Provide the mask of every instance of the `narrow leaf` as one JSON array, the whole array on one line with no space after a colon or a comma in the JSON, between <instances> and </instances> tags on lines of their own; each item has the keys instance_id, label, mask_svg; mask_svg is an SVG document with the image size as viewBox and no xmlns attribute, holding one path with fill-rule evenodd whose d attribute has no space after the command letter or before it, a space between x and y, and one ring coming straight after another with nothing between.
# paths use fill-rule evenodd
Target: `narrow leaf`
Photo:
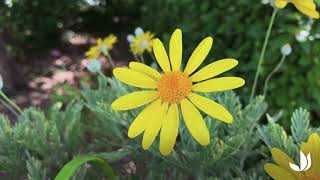
<instances>
[{"instance_id":1,"label":"narrow leaf","mask_svg":"<svg viewBox=\"0 0 320 180\"><path fill-rule=\"evenodd\" d=\"M87 163L92 163L98 165L101 169L103 171L104 175L108 177L108 179L113 180L115 179L115 176L111 167L105 160L96 156L83 156L74 159L65 165L60 171L56 177L55 180L69 180L79 168L83 165Z\"/></svg>"}]
</instances>

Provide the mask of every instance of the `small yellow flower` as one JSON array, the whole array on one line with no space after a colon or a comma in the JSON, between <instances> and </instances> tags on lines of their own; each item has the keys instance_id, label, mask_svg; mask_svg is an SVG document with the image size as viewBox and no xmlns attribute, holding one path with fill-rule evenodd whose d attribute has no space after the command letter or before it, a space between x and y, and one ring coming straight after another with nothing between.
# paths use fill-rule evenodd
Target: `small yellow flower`
<instances>
[{"instance_id":1,"label":"small yellow flower","mask_svg":"<svg viewBox=\"0 0 320 180\"><path fill-rule=\"evenodd\" d=\"M315 5L314 0L275 0L275 3L276 7L281 9L285 7L288 3L291 3L302 13L313 18L314 18L318 19L320 16L319 17L319 13L316 9L316 3Z\"/></svg>"},{"instance_id":2,"label":"small yellow flower","mask_svg":"<svg viewBox=\"0 0 320 180\"><path fill-rule=\"evenodd\" d=\"M133 54L138 56L142 55L145 51L151 52L152 50L152 43L154 36L154 34L150 32L143 32L142 34L134 36L127 36L132 38L130 40L128 37L128 39L130 43L130 49Z\"/></svg>"},{"instance_id":3,"label":"small yellow flower","mask_svg":"<svg viewBox=\"0 0 320 180\"><path fill-rule=\"evenodd\" d=\"M273 178L276 180L319 180L320 178L320 138L318 134L315 133L311 135L310 136L307 142L308 143L304 143L300 146L301 150L304 154L309 154L310 152L311 158L311 165L310 169L309 169L304 172L299 172L295 171L291 168L289 163L296 164L290 157L279 149L275 148L273 148L271 152L272 154L273 159L275 162L275 164L271 163L266 164L264 167L265 171Z\"/></svg>"},{"instance_id":4,"label":"small yellow flower","mask_svg":"<svg viewBox=\"0 0 320 180\"><path fill-rule=\"evenodd\" d=\"M126 110L133 109L148 104L145 109L140 112L131 125L128 131L128 137L133 138L144 132L143 136L142 145L143 149L148 149L155 139L160 130L160 150L161 154L166 155L170 154L175 144L179 126L179 106L180 106L186 127L197 142L204 146L208 145L210 141L210 136L204 120L198 108L209 115L227 123L233 123L233 116L221 105L207 98L197 94L196 92L219 92L234 89L242 86L246 83L242 78L234 77L226 77L212 78L231 69L237 65L238 61L234 59L225 59L214 62L194 73L202 63L210 51L213 41L211 37L205 38L194 51L189 59L184 71L180 70L182 58L182 32L178 28L171 36L169 47L169 58L161 41L158 39L153 40L153 51L157 61L164 73L160 73L154 69L144 64L136 62L131 62L128 68L115 68L113 71L114 76L119 80L129 85L141 88L147 88L147 90L133 92L120 97L112 103L111 107L115 110Z\"/></svg>"},{"instance_id":5,"label":"small yellow flower","mask_svg":"<svg viewBox=\"0 0 320 180\"><path fill-rule=\"evenodd\" d=\"M93 47L92 47L87 51L85 55L89 58L92 59L97 59L102 54L106 56L108 55L109 50L111 50L116 42L117 42L117 37L115 35L111 34L110 35L103 39L103 41L100 37L97 41L97 45Z\"/></svg>"}]
</instances>

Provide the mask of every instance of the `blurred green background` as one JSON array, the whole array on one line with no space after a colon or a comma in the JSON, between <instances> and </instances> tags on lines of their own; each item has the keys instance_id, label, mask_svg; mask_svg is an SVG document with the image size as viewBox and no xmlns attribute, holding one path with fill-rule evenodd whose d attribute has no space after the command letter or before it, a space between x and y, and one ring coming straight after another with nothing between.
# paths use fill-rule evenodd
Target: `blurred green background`
<instances>
[{"instance_id":1,"label":"blurred green background","mask_svg":"<svg viewBox=\"0 0 320 180\"><path fill-rule=\"evenodd\" d=\"M31 53L45 52L52 48L69 46L63 40L65 33L70 31L98 36L103 36L113 32L119 36L121 41L125 43L127 34L133 32L134 28L138 26L151 31L166 42L174 29L178 27L183 30L184 52L184 62L201 39L209 35L214 37L214 48L205 62L208 63L218 59L231 57L239 60L239 66L232 72L246 79L246 86L239 91L242 102L248 102L259 55L267 27L273 9L267 2L242 0L225 0L221 1L207 0L198 1L188 0L161 0L155 1L143 0L6 0L0 2L0 39L5 45L5 49L12 64L19 65L19 63L32 63L32 59L25 58ZM319 58L320 46L319 37L320 24L297 12L291 5L278 13L267 51L258 87L258 94L262 93L265 78L269 74L279 61L281 56L280 49L285 43L290 43L293 48L293 52L287 59L280 72L271 80L266 100L269 106L268 112L272 114L282 109L286 120L280 123L289 128L289 116L295 108L302 107L308 109L315 118L320 118L320 63ZM126 59L130 60L130 56Z\"/></svg>"}]
</instances>

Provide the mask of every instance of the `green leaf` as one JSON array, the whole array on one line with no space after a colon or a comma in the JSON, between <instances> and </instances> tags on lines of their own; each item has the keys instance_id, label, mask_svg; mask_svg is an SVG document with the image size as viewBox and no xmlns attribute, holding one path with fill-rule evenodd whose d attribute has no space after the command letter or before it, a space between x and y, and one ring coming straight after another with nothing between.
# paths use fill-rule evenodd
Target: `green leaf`
<instances>
[{"instance_id":1,"label":"green leaf","mask_svg":"<svg viewBox=\"0 0 320 180\"><path fill-rule=\"evenodd\" d=\"M74 159L65 165L60 171L56 177L55 180L69 180L73 175L80 167L86 163L92 163L98 165L106 176L109 178L107 179L114 180L115 178L115 176L111 167L105 160L96 156L83 156Z\"/></svg>"},{"instance_id":2,"label":"green leaf","mask_svg":"<svg viewBox=\"0 0 320 180\"><path fill-rule=\"evenodd\" d=\"M308 111L302 108L298 108L300 109L295 110L291 118L291 128L292 136L297 144L299 144L307 140L310 133L311 128L310 127L310 121L309 117L310 115Z\"/></svg>"}]
</instances>

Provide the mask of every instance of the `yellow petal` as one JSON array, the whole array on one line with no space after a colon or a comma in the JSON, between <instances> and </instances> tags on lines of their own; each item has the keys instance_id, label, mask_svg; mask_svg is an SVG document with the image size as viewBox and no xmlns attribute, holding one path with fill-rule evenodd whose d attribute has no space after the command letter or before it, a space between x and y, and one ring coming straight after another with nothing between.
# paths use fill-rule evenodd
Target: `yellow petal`
<instances>
[{"instance_id":1,"label":"yellow petal","mask_svg":"<svg viewBox=\"0 0 320 180\"><path fill-rule=\"evenodd\" d=\"M211 48L213 43L213 39L210 37L208 37L206 38L200 42L200 43L194 51L189 59L185 69L184 72L189 75L195 71L201 64L205 59L209 52Z\"/></svg>"},{"instance_id":2,"label":"yellow petal","mask_svg":"<svg viewBox=\"0 0 320 180\"><path fill-rule=\"evenodd\" d=\"M214 62L206 66L191 76L190 79L193 82L197 82L205 80L211 78L229 70L236 66L238 63L238 61L234 59L223 59Z\"/></svg>"},{"instance_id":3,"label":"yellow petal","mask_svg":"<svg viewBox=\"0 0 320 180\"><path fill-rule=\"evenodd\" d=\"M182 58L182 33L180 29L176 29L172 35L170 40L169 49L169 53L171 65L173 71L179 71L180 69L181 62Z\"/></svg>"},{"instance_id":4,"label":"yellow petal","mask_svg":"<svg viewBox=\"0 0 320 180\"><path fill-rule=\"evenodd\" d=\"M296 6L302 6L307 9L312 10L316 10L316 3L315 5L314 0L303 0L305 1L297 0L292 0L292 3Z\"/></svg>"},{"instance_id":5,"label":"yellow petal","mask_svg":"<svg viewBox=\"0 0 320 180\"><path fill-rule=\"evenodd\" d=\"M200 92L216 92L230 90L238 88L244 85L245 83L245 82L242 78L234 77L223 77L219 78L216 78L212 79L202 82L195 84L192 86L192 90Z\"/></svg>"},{"instance_id":6,"label":"yellow petal","mask_svg":"<svg viewBox=\"0 0 320 180\"><path fill-rule=\"evenodd\" d=\"M154 54L158 63L164 72L169 72L171 70L170 65L169 59L165 49L162 43L159 39L155 39L153 42L153 48Z\"/></svg>"},{"instance_id":7,"label":"yellow petal","mask_svg":"<svg viewBox=\"0 0 320 180\"><path fill-rule=\"evenodd\" d=\"M133 138L137 136L143 132L146 128L146 125L149 120L153 117L154 117L154 113L158 111L159 108L160 98L149 105L142 111L139 113L133 122L130 126L128 132L128 137Z\"/></svg>"},{"instance_id":8,"label":"yellow petal","mask_svg":"<svg viewBox=\"0 0 320 180\"><path fill-rule=\"evenodd\" d=\"M292 175L282 168L281 167L274 164L269 163L264 166L265 171L274 179L277 180L299 180L297 179Z\"/></svg>"},{"instance_id":9,"label":"yellow petal","mask_svg":"<svg viewBox=\"0 0 320 180\"><path fill-rule=\"evenodd\" d=\"M288 1L284 0L276 0L275 3L276 7L280 9L284 8L288 3Z\"/></svg>"},{"instance_id":10,"label":"yellow petal","mask_svg":"<svg viewBox=\"0 0 320 180\"><path fill-rule=\"evenodd\" d=\"M104 41L100 38L98 38L97 41L97 46L101 46L101 45L103 42Z\"/></svg>"},{"instance_id":11,"label":"yellow petal","mask_svg":"<svg viewBox=\"0 0 320 180\"><path fill-rule=\"evenodd\" d=\"M289 172L293 175L295 174L293 170L291 170L291 168L289 164L290 163L296 164L288 155L279 149L277 148L273 148L271 151L272 157L273 159L280 167Z\"/></svg>"},{"instance_id":12,"label":"yellow petal","mask_svg":"<svg viewBox=\"0 0 320 180\"><path fill-rule=\"evenodd\" d=\"M179 115L178 108L176 104L172 104L169 108L169 109L164 119L160 134L160 150L161 154L165 156L171 153L172 150L176 141L177 135L178 135L179 121Z\"/></svg>"},{"instance_id":13,"label":"yellow petal","mask_svg":"<svg viewBox=\"0 0 320 180\"><path fill-rule=\"evenodd\" d=\"M200 113L196 108L189 100L185 99L181 101L181 105L182 113L186 126L193 137L198 143L204 146L208 145L210 142L210 137L209 132L205 123Z\"/></svg>"},{"instance_id":14,"label":"yellow petal","mask_svg":"<svg viewBox=\"0 0 320 180\"><path fill-rule=\"evenodd\" d=\"M211 116L219 120L223 121L227 123L231 123L233 122L233 118L229 111L227 110L221 105L205 97L192 93L190 93L188 97L193 104L202 111Z\"/></svg>"},{"instance_id":15,"label":"yellow petal","mask_svg":"<svg viewBox=\"0 0 320 180\"><path fill-rule=\"evenodd\" d=\"M149 149L149 148L155 139L161 127L165 116L168 109L168 104L166 103L161 104L161 100L158 100L155 106L158 107L153 111L152 116L150 116L146 124L146 128L143 136L142 145L143 149L145 150Z\"/></svg>"},{"instance_id":16,"label":"yellow petal","mask_svg":"<svg viewBox=\"0 0 320 180\"><path fill-rule=\"evenodd\" d=\"M318 19L319 17L319 13L316 9L316 6L314 2L312 1L314 0L306 0L303 2L300 1L302 0L298 1L293 2L293 3L298 10L304 14L313 18Z\"/></svg>"},{"instance_id":17,"label":"yellow petal","mask_svg":"<svg viewBox=\"0 0 320 180\"><path fill-rule=\"evenodd\" d=\"M115 68L113 71L113 75L119 80L129 85L142 88L157 88L157 82L149 76L131 69L125 68Z\"/></svg>"},{"instance_id":18,"label":"yellow petal","mask_svg":"<svg viewBox=\"0 0 320 180\"><path fill-rule=\"evenodd\" d=\"M96 59L100 56L100 52L99 48L95 46L95 47L90 48L89 51L87 51L85 55L89 58L92 59Z\"/></svg>"},{"instance_id":19,"label":"yellow petal","mask_svg":"<svg viewBox=\"0 0 320 180\"><path fill-rule=\"evenodd\" d=\"M136 91L138 92L133 92L120 97L113 102L111 106L113 110L127 110L136 108L142 106L151 102L156 99L159 95L157 91Z\"/></svg>"},{"instance_id":20,"label":"yellow petal","mask_svg":"<svg viewBox=\"0 0 320 180\"><path fill-rule=\"evenodd\" d=\"M304 153L306 155L310 153L311 155L312 160L312 164L311 168L307 171L306 172L307 175L310 175L315 177L319 177L320 161L320 138L318 134L317 133L313 133L309 138L307 142L302 144L301 147L301 149Z\"/></svg>"},{"instance_id":21,"label":"yellow petal","mask_svg":"<svg viewBox=\"0 0 320 180\"><path fill-rule=\"evenodd\" d=\"M156 80L159 80L161 78L161 74L156 70L142 63L136 62L130 62L129 64L129 68L145 74L151 77Z\"/></svg>"}]
</instances>

